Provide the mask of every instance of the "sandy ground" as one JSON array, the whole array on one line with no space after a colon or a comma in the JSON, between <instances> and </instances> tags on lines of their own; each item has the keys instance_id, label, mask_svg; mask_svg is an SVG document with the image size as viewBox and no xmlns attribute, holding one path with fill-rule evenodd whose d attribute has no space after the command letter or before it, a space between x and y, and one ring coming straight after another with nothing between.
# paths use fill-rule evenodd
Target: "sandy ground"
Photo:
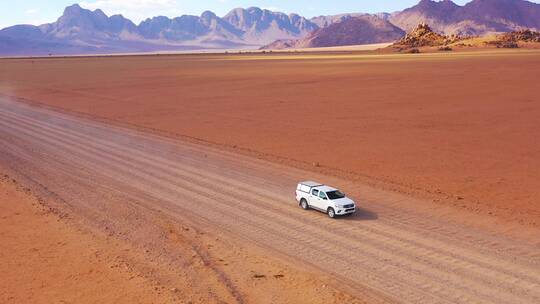
<instances>
[{"instance_id":1,"label":"sandy ground","mask_svg":"<svg viewBox=\"0 0 540 304\"><path fill-rule=\"evenodd\" d=\"M279 263L246 243L242 249L220 240L218 236L203 233L185 224L178 226L155 217L155 224L165 224L161 231L173 245L176 265L181 264L177 271L171 271L172 263L161 258L166 246L155 248L142 248L114 235L119 230L89 228L88 223L82 224L80 215L58 201L51 194L38 196L5 173L6 169L2 167L0 181L0 262L0 303L230 303L363 303L329 286L324 275L299 271L287 264ZM239 287L231 290L229 280Z\"/></svg>"},{"instance_id":2,"label":"sandy ground","mask_svg":"<svg viewBox=\"0 0 540 304\"><path fill-rule=\"evenodd\" d=\"M319 174L207 146L136 131L0 98L0 163L12 176L43 196L57 198L47 203L49 207L89 230L107 236L108 240L128 245L130 250L122 255L120 266L157 283L153 290L172 292L176 287L185 302L208 303L350 303L355 301L413 303L536 303L540 300L540 262L538 230L518 224L490 222L494 218L486 218L453 208L445 208L395 192L377 189L358 181ZM340 187L359 203L358 214L337 220L330 220L323 214L300 209L293 197L296 181L307 177Z\"/></svg>"},{"instance_id":3,"label":"sandy ground","mask_svg":"<svg viewBox=\"0 0 540 304\"><path fill-rule=\"evenodd\" d=\"M473 212L534 226L540 225L540 136L540 102L536 89L540 66L540 52L527 50L408 55L315 54L309 55L192 55L26 60L1 60L0 93L73 111L146 128L163 134L187 136L297 166L318 165L313 170L350 178L383 188L426 197L437 203L456 206Z\"/></svg>"},{"instance_id":4,"label":"sandy ground","mask_svg":"<svg viewBox=\"0 0 540 304\"><path fill-rule=\"evenodd\" d=\"M96 239L73 228L60 221L59 217L42 205L45 204L5 176L3 176L0 185L0 239L2 243L0 247L0 271L2 275L0 282L0 302L5 303L96 303L100 302L131 303L166 303L174 299L153 289L153 284L123 268L118 266L115 260L115 254L121 254L122 248Z\"/></svg>"}]
</instances>

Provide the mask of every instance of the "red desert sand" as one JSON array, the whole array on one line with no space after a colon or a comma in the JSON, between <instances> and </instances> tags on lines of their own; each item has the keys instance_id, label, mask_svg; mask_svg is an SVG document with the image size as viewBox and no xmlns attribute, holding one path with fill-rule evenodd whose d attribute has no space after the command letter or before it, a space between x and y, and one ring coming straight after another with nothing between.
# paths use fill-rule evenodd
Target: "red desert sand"
<instances>
[{"instance_id":1,"label":"red desert sand","mask_svg":"<svg viewBox=\"0 0 540 304\"><path fill-rule=\"evenodd\" d=\"M448 204L486 215L534 226L540 225L540 100L537 89L540 72L540 52L531 50L514 50L443 54L398 55L330 54L191 55L24 59L1 60L0 77L0 93L25 100L174 136L185 136L251 154L327 173L344 176L383 188L431 198L436 203Z\"/></svg>"}]
</instances>

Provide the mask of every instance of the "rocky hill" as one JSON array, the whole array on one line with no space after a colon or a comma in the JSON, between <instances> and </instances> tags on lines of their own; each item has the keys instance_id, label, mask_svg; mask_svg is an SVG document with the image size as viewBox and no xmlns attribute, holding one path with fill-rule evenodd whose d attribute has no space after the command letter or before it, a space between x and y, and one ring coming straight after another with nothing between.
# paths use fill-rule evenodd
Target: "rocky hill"
<instances>
[{"instance_id":1,"label":"rocky hill","mask_svg":"<svg viewBox=\"0 0 540 304\"><path fill-rule=\"evenodd\" d=\"M506 41L523 42L531 42L540 43L540 32L532 31L528 29L526 30L515 31L513 32L507 33L500 35L500 40Z\"/></svg>"},{"instance_id":2,"label":"rocky hill","mask_svg":"<svg viewBox=\"0 0 540 304\"><path fill-rule=\"evenodd\" d=\"M540 47L540 32L532 31L527 29L525 30L516 31L497 35L493 40L484 42L487 45L495 46L498 48L517 48L521 45L527 45L532 44L536 46L537 48Z\"/></svg>"},{"instance_id":3,"label":"rocky hill","mask_svg":"<svg viewBox=\"0 0 540 304\"><path fill-rule=\"evenodd\" d=\"M455 35L444 35L434 32L429 25L423 23L418 25L415 29L408 33L402 38L394 43L390 48L405 49L409 49L414 48L425 47L442 46L454 43L464 39L463 37Z\"/></svg>"}]
</instances>

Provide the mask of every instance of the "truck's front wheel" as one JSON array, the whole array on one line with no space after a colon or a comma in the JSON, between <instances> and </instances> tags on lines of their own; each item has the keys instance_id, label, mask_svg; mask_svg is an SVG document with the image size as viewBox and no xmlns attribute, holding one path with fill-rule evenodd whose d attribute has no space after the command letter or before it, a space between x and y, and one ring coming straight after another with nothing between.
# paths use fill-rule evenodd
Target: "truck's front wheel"
<instances>
[{"instance_id":1,"label":"truck's front wheel","mask_svg":"<svg viewBox=\"0 0 540 304\"><path fill-rule=\"evenodd\" d=\"M335 211L334 209L330 207L329 209L328 207L327 213L330 218L335 218L336 214L335 216Z\"/></svg>"},{"instance_id":2,"label":"truck's front wheel","mask_svg":"<svg viewBox=\"0 0 540 304\"><path fill-rule=\"evenodd\" d=\"M303 208L301 209L308 210L309 208L309 206L306 200L305 199L301 199L300 206Z\"/></svg>"}]
</instances>

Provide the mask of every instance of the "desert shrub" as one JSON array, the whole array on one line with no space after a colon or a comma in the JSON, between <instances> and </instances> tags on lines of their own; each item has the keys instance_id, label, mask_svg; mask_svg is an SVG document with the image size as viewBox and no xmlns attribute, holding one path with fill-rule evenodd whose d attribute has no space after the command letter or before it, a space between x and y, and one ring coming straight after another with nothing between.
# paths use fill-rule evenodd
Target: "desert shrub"
<instances>
[{"instance_id":1,"label":"desert shrub","mask_svg":"<svg viewBox=\"0 0 540 304\"><path fill-rule=\"evenodd\" d=\"M416 54L420 53L420 50L417 48L411 48L413 49L409 49L407 52L407 53L412 54Z\"/></svg>"},{"instance_id":2,"label":"desert shrub","mask_svg":"<svg viewBox=\"0 0 540 304\"><path fill-rule=\"evenodd\" d=\"M449 46L442 46L441 48L440 46L438 50L441 51L452 51L453 49Z\"/></svg>"}]
</instances>

